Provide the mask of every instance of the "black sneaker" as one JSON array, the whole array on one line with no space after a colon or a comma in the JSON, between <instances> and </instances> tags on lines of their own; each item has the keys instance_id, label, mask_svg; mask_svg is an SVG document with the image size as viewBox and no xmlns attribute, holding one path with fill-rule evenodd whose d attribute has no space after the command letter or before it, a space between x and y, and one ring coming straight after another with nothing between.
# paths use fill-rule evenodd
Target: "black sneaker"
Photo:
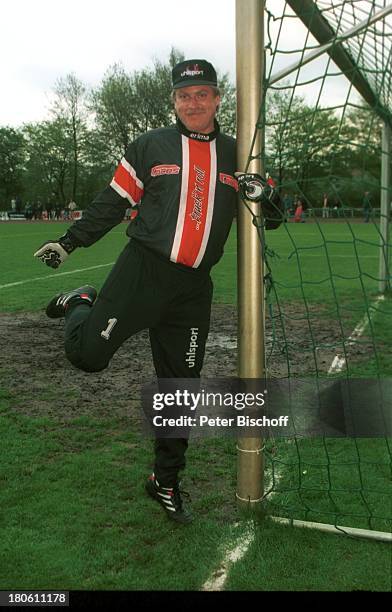
<instances>
[{"instance_id":1,"label":"black sneaker","mask_svg":"<svg viewBox=\"0 0 392 612\"><path fill-rule=\"evenodd\" d=\"M60 293L53 297L46 309L46 315L50 318L57 318L64 317L67 309L72 302L80 301L80 303L84 302L92 306L97 296L97 292L92 286L84 286L65 293Z\"/></svg>"},{"instance_id":2,"label":"black sneaker","mask_svg":"<svg viewBox=\"0 0 392 612\"><path fill-rule=\"evenodd\" d=\"M154 499L162 505L170 519L178 523L185 524L189 524L193 519L192 515L187 510L183 508L182 501L178 484L171 488L164 487L160 486L154 474L152 474L148 479L145 487L148 494ZM188 495L187 493L183 492L183 494Z\"/></svg>"}]
</instances>

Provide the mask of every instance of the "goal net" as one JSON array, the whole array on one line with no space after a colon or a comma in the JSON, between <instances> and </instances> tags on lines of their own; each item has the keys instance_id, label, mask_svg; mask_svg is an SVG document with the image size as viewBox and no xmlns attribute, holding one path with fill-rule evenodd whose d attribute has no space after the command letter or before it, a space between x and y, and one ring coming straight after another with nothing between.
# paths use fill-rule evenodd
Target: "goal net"
<instances>
[{"instance_id":1,"label":"goal net","mask_svg":"<svg viewBox=\"0 0 392 612\"><path fill-rule=\"evenodd\" d=\"M302 432L292 438L268 439L264 445L265 471L264 500L269 512L277 516L389 532L391 525L391 448L389 435L391 415L392 333L392 302L390 298L390 251L389 222L391 206L392 44L392 5L382 0L286 0L266 0L266 67L263 99L257 129L262 130L262 151L252 151L249 160L261 155L263 166L277 183L285 210L285 221L278 231L263 232L261 236L265 265L266 323L266 358L268 378L287 382L288 387L310 381L320 390L314 410L325 425L325 436ZM367 393L368 409L364 427L358 436L351 423L355 415L355 399L343 402L335 395L341 381L355 381L356 394Z\"/></svg>"}]
</instances>

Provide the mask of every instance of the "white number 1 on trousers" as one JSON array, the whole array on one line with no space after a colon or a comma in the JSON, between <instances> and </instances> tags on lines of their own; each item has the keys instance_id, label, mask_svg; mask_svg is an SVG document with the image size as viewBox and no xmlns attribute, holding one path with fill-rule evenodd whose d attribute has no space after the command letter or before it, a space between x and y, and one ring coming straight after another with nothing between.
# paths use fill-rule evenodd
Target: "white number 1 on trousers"
<instances>
[{"instance_id":1,"label":"white number 1 on trousers","mask_svg":"<svg viewBox=\"0 0 392 612\"><path fill-rule=\"evenodd\" d=\"M113 329L117 322L117 319L115 318L111 318L109 319L108 320L108 324L106 329L101 332L101 338L102 336L105 340L109 340L110 336L111 333Z\"/></svg>"}]
</instances>

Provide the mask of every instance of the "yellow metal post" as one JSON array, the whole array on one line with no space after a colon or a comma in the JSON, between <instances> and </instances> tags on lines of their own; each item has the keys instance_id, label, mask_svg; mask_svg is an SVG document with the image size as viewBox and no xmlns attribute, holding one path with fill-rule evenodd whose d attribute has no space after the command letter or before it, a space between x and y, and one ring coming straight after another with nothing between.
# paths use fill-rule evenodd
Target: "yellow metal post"
<instances>
[{"instance_id":1,"label":"yellow metal post","mask_svg":"<svg viewBox=\"0 0 392 612\"><path fill-rule=\"evenodd\" d=\"M262 89L264 66L264 0L236 0L237 121L237 166L239 171L244 171L247 165L250 148L253 141L253 156L261 151L261 133L259 129L254 141L254 136L262 99ZM263 293L261 247L256 227L252 224L252 216L240 201L238 213L238 374L240 378L248 379L263 378L265 369L264 356L264 332ZM238 440L237 500L240 506L255 507L261 500L263 492L263 458L261 450L262 444L261 438L244 438ZM260 158L251 160L247 171L264 174ZM260 204L248 203L255 215L260 216Z\"/></svg>"}]
</instances>

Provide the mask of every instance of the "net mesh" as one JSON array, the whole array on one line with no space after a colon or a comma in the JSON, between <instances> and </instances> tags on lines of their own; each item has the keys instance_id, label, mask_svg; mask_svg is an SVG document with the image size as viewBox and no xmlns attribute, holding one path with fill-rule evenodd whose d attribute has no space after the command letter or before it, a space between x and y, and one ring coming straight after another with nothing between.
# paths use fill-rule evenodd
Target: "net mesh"
<instances>
[{"instance_id":1,"label":"net mesh","mask_svg":"<svg viewBox=\"0 0 392 612\"><path fill-rule=\"evenodd\" d=\"M262 151L251 151L249 160L261 156L264 169L276 179L285 208L285 222L278 231L264 233L256 218L265 259L267 372L270 377L291 381L303 377L321 383L328 379L359 378L379 385L392 374L392 306L390 296L390 247L388 229L389 210L380 200L392 201L390 174L381 182L381 155L387 156L390 169L390 152L381 141L382 125L392 120L391 63L392 16L385 17L369 26L371 17L386 6L385 2L368 0L300 2L275 0L266 2L267 23L265 92L257 128L263 131ZM391 446L389 437L373 437L370 432L368 437L321 437L299 436L288 439L269 439L265 444L265 501L270 512L279 516L388 531L391 525ZM320 45L332 40L330 51L308 63L303 60ZM384 419L389 420L390 404L384 399L373 408L381 411ZM342 42L345 32L367 20L367 25ZM275 75L297 62L301 65L277 80ZM347 415L336 413L333 417L344 424Z\"/></svg>"}]
</instances>

